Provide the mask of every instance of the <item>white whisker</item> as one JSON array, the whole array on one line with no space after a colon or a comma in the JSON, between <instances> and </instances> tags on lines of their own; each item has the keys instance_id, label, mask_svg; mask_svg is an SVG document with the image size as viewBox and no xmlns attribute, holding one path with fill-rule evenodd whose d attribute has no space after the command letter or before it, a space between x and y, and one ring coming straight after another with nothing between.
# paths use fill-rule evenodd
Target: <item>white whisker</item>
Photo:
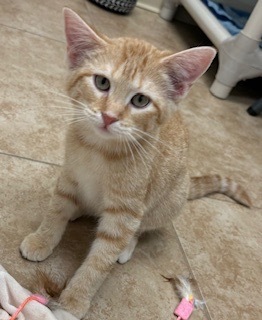
<instances>
[{"instance_id":1,"label":"white whisker","mask_svg":"<svg viewBox=\"0 0 262 320\"><path fill-rule=\"evenodd\" d=\"M144 165L145 169L147 173L147 176L149 176L149 174L148 165L146 163L144 157L143 159L143 154L141 152L139 148L135 143L136 142L131 141L132 144L136 150L141 160Z\"/></svg>"},{"instance_id":2,"label":"white whisker","mask_svg":"<svg viewBox=\"0 0 262 320\"><path fill-rule=\"evenodd\" d=\"M81 106L74 106L70 103L68 101L68 103L64 101L54 100L52 100L52 104L51 106L58 109L76 110L86 110ZM58 102L58 104L53 103L55 102ZM62 104L64 105L59 105Z\"/></svg>"},{"instance_id":3,"label":"white whisker","mask_svg":"<svg viewBox=\"0 0 262 320\"><path fill-rule=\"evenodd\" d=\"M63 106L58 105L54 104L53 103L53 107L59 108L63 108L71 110L85 110L89 108L87 106L85 107L81 105L73 105L71 102L57 99L53 99L49 101L54 102L59 102L57 103L65 105Z\"/></svg>"},{"instance_id":4,"label":"white whisker","mask_svg":"<svg viewBox=\"0 0 262 320\"><path fill-rule=\"evenodd\" d=\"M128 167L128 160L130 159L129 157L129 153L127 148L128 140L126 136L122 135L120 137L119 135L121 142L122 140L126 156L125 158L124 165L127 171L129 170Z\"/></svg>"},{"instance_id":5,"label":"white whisker","mask_svg":"<svg viewBox=\"0 0 262 320\"><path fill-rule=\"evenodd\" d=\"M127 147L128 147L132 157L135 168L136 172L137 170L137 168L135 159L133 151L128 142L130 141L127 141Z\"/></svg>"},{"instance_id":6,"label":"white whisker","mask_svg":"<svg viewBox=\"0 0 262 320\"><path fill-rule=\"evenodd\" d=\"M150 134L139 129L132 127L132 131L133 130L142 134L143 135L145 135L159 143L164 145L171 150L172 150L170 145L167 144L162 140L153 136ZM142 138L141 135L140 137ZM148 141L147 139L146 141Z\"/></svg>"},{"instance_id":7,"label":"white whisker","mask_svg":"<svg viewBox=\"0 0 262 320\"><path fill-rule=\"evenodd\" d=\"M148 156L145 151L143 147L142 149L139 147L142 147L141 144L137 143L139 142L135 140L131 133L128 133L128 135L133 139L131 140L130 141L132 145L133 145L142 161L144 165L147 172L147 175L149 175L149 169L147 163L146 165L146 160L149 160Z\"/></svg>"},{"instance_id":8,"label":"white whisker","mask_svg":"<svg viewBox=\"0 0 262 320\"><path fill-rule=\"evenodd\" d=\"M64 125L62 127L63 129L68 127L77 123L83 122L85 119L79 119L75 120L65 121Z\"/></svg>"},{"instance_id":9,"label":"white whisker","mask_svg":"<svg viewBox=\"0 0 262 320\"><path fill-rule=\"evenodd\" d=\"M124 136L120 136L120 138L123 142L124 147L125 151L125 154L128 155L127 147L126 146L127 138Z\"/></svg>"},{"instance_id":10,"label":"white whisker","mask_svg":"<svg viewBox=\"0 0 262 320\"><path fill-rule=\"evenodd\" d=\"M82 116L84 117L76 117L69 119L64 120L68 123L74 123L80 121L86 120L86 117Z\"/></svg>"},{"instance_id":11,"label":"white whisker","mask_svg":"<svg viewBox=\"0 0 262 320\"><path fill-rule=\"evenodd\" d=\"M47 91L50 93L55 94L59 96L63 97L69 100L69 101L71 100L86 108L87 106L83 103L80 101L68 96L61 93L56 92L52 91Z\"/></svg>"},{"instance_id":12,"label":"white whisker","mask_svg":"<svg viewBox=\"0 0 262 320\"><path fill-rule=\"evenodd\" d=\"M162 154L157 147L150 142L146 139L136 132L133 133L133 134L138 136L138 138L139 138L146 142L157 152L161 155L162 155Z\"/></svg>"},{"instance_id":13,"label":"white whisker","mask_svg":"<svg viewBox=\"0 0 262 320\"><path fill-rule=\"evenodd\" d=\"M74 113L65 112L61 113L58 115L65 116L63 115L68 116L73 116L71 117L79 116L83 116L83 113Z\"/></svg>"},{"instance_id":14,"label":"white whisker","mask_svg":"<svg viewBox=\"0 0 262 320\"><path fill-rule=\"evenodd\" d=\"M136 140L136 142L135 142L138 146L140 149L142 153L143 151L144 156L149 162L150 163L152 162L152 158L150 157L149 156L147 152L144 147L140 144L140 142Z\"/></svg>"}]
</instances>

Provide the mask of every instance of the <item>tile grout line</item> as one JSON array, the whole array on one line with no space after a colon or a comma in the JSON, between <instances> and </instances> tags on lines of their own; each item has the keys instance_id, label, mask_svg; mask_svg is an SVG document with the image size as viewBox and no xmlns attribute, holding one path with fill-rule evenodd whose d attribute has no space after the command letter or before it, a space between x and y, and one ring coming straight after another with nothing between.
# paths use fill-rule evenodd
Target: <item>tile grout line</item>
<instances>
[{"instance_id":1,"label":"tile grout line","mask_svg":"<svg viewBox=\"0 0 262 320\"><path fill-rule=\"evenodd\" d=\"M48 162L49 161L38 160L26 157L13 154L6 153L4 152L0 152L0 156L1 155L9 157L17 158L22 160L26 160L29 161L43 164L48 165L59 167L60 167L62 166L56 163Z\"/></svg>"},{"instance_id":2,"label":"tile grout line","mask_svg":"<svg viewBox=\"0 0 262 320\"><path fill-rule=\"evenodd\" d=\"M0 26L3 27L10 29L16 30L22 32L27 33L31 35L38 36L42 38L44 38L60 43L65 44L65 41L60 40L53 38L43 35L42 35L38 33L31 32L24 29L21 29L16 27L10 26L3 24L0 23Z\"/></svg>"},{"instance_id":3,"label":"tile grout line","mask_svg":"<svg viewBox=\"0 0 262 320\"><path fill-rule=\"evenodd\" d=\"M201 290L196 277L190 263L188 259L185 251L179 237L173 222L172 223L172 224L175 234L176 237L181 250L185 260L190 272L195 280L196 280L197 288L197 290L200 295L201 300L203 300L204 301L205 311L203 312L204 314L208 319L208 320L212 320L209 309L206 302L206 299L204 299L204 294L203 296L202 290Z\"/></svg>"}]
</instances>

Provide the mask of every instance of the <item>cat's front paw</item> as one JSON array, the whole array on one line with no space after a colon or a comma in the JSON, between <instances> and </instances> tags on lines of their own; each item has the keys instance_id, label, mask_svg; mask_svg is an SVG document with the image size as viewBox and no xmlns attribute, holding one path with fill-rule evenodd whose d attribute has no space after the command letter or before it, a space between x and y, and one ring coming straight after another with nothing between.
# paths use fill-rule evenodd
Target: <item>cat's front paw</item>
<instances>
[{"instance_id":1,"label":"cat's front paw","mask_svg":"<svg viewBox=\"0 0 262 320\"><path fill-rule=\"evenodd\" d=\"M131 259L132 255L133 252L131 252L127 250L123 251L119 256L117 262L121 264L125 264L127 262Z\"/></svg>"},{"instance_id":2,"label":"cat's front paw","mask_svg":"<svg viewBox=\"0 0 262 320\"><path fill-rule=\"evenodd\" d=\"M120 254L117 261L118 263L123 264L127 262L131 259L132 256L138 240L137 239L135 236L130 242L128 245Z\"/></svg>"},{"instance_id":3,"label":"cat's front paw","mask_svg":"<svg viewBox=\"0 0 262 320\"><path fill-rule=\"evenodd\" d=\"M52 248L48 243L47 239L43 239L45 238L36 233L31 233L33 234L30 234L25 238L21 244L20 249L21 255L26 259L32 261L42 261L46 259L52 252Z\"/></svg>"}]
</instances>

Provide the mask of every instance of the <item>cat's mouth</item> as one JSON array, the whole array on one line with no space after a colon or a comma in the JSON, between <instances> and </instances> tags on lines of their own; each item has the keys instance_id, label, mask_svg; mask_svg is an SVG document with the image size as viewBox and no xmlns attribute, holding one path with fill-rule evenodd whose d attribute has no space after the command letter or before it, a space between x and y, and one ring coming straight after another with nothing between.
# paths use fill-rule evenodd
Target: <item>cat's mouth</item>
<instances>
[{"instance_id":1,"label":"cat's mouth","mask_svg":"<svg viewBox=\"0 0 262 320\"><path fill-rule=\"evenodd\" d=\"M99 129L101 132L107 133L111 133L109 130L108 126L100 126Z\"/></svg>"},{"instance_id":2,"label":"cat's mouth","mask_svg":"<svg viewBox=\"0 0 262 320\"><path fill-rule=\"evenodd\" d=\"M95 129L97 136L103 140L119 141L123 139L122 138L126 137L125 133L120 129L109 126L103 125L99 125L101 126L96 126L96 129ZM128 139L127 137L126 139Z\"/></svg>"},{"instance_id":3,"label":"cat's mouth","mask_svg":"<svg viewBox=\"0 0 262 320\"><path fill-rule=\"evenodd\" d=\"M93 124L93 126L92 126L97 136L101 138L101 139L105 139L107 140L109 139L113 140L121 138L124 134L124 130L117 125L116 126L111 124L108 125L100 122L100 123Z\"/></svg>"},{"instance_id":4,"label":"cat's mouth","mask_svg":"<svg viewBox=\"0 0 262 320\"><path fill-rule=\"evenodd\" d=\"M98 130L96 130L99 134L99 136L106 137L111 137L115 135L114 132L111 127L106 125L102 124L104 125L100 125L95 128Z\"/></svg>"}]
</instances>

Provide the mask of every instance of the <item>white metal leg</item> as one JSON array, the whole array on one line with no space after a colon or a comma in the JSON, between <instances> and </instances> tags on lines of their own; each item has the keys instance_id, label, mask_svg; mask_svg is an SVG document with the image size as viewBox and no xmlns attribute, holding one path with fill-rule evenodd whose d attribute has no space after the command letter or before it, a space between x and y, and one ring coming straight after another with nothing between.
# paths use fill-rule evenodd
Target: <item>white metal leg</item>
<instances>
[{"instance_id":1,"label":"white metal leg","mask_svg":"<svg viewBox=\"0 0 262 320\"><path fill-rule=\"evenodd\" d=\"M230 37L230 33L226 30L214 16L204 4L201 0L180 0L180 2L190 14L199 26L205 33L208 37L214 44L217 48L225 40Z\"/></svg>"},{"instance_id":2,"label":"white metal leg","mask_svg":"<svg viewBox=\"0 0 262 320\"><path fill-rule=\"evenodd\" d=\"M230 37L229 33L219 22L204 4L199 0L164 0L162 4L160 15L162 18L169 21L173 19L175 12L179 4L183 5L193 18L199 26L206 34L215 45L217 47L225 40Z\"/></svg>"},{"instance_id":3,"label":"white metal leg","mask_svg":"<svg viewBox=\"0 0 262 320\"><path fill-rule=\"evenodd\" d=\"M245 36L255 40L260 41L262 34L262 0L259 0L256 5L252 12L252 13L243 30L242 31L242 32Z\"/></svg>"},{"instance_id":4,"label":"white metal leg","mask_svg":"<svg viewBox=\"0 0 262 320\"><path fill-rule=\"evenodd\" d=\"M171 21L173 18L175 14L175 13L180 1L178 0L163 0L163 2L161 8L160 15L164 20Z\"/></svg>"},{"instance_id":5,"label":"white metal leg","mask_svg":"<svg viewBox=\"0 0 262 320\"><path fill-rule=\"evenodd\" d=\"M214 82L210 89L213 94L218 97L223 99L227 97L232 89L238 81L259 76L262 76L262 50L260 50L258 44L262 35L262 0L258 1L244 29L235 37L230 36L229 32L221 25L205 5L199 0L164 0L160 16L167 20L172 19L178 5L182 4L218 49L219 53L219 69Z\"/></svg>"},{"instance_id":6,"label":"white metal leg","mask_svg":"<svg viewBox=\"0 0 262 320\"><path fill-rule=\"evenodd\" d=\"M262 76L262 52L259 48L259 42L255 40L247 38L242 32L235 37L233 37L222 43L219 49L219 67L218 71L216 75L216 79L212 85L210 89L211 93L217 97L223 99L227 98L231 90L236 84L238 81L256 77Z\"/></svg>"},{"instance_id":7,"label":"white metal leg","mask_svg":"<svg viewBox=\"0 0 262 320\"><path fill-rule=\"evenodd\" d=\"M236 84L238 81L256 77L262 76L262 51L259 47L259 43L262 35L262 0L259 0L252 13L245 27L236 37L232 37L221 44L219 48L219 67L216 78L211 87L210 90L216 97L224 99L228 96L231 90Z\"/></svg>"}]
</instances>

